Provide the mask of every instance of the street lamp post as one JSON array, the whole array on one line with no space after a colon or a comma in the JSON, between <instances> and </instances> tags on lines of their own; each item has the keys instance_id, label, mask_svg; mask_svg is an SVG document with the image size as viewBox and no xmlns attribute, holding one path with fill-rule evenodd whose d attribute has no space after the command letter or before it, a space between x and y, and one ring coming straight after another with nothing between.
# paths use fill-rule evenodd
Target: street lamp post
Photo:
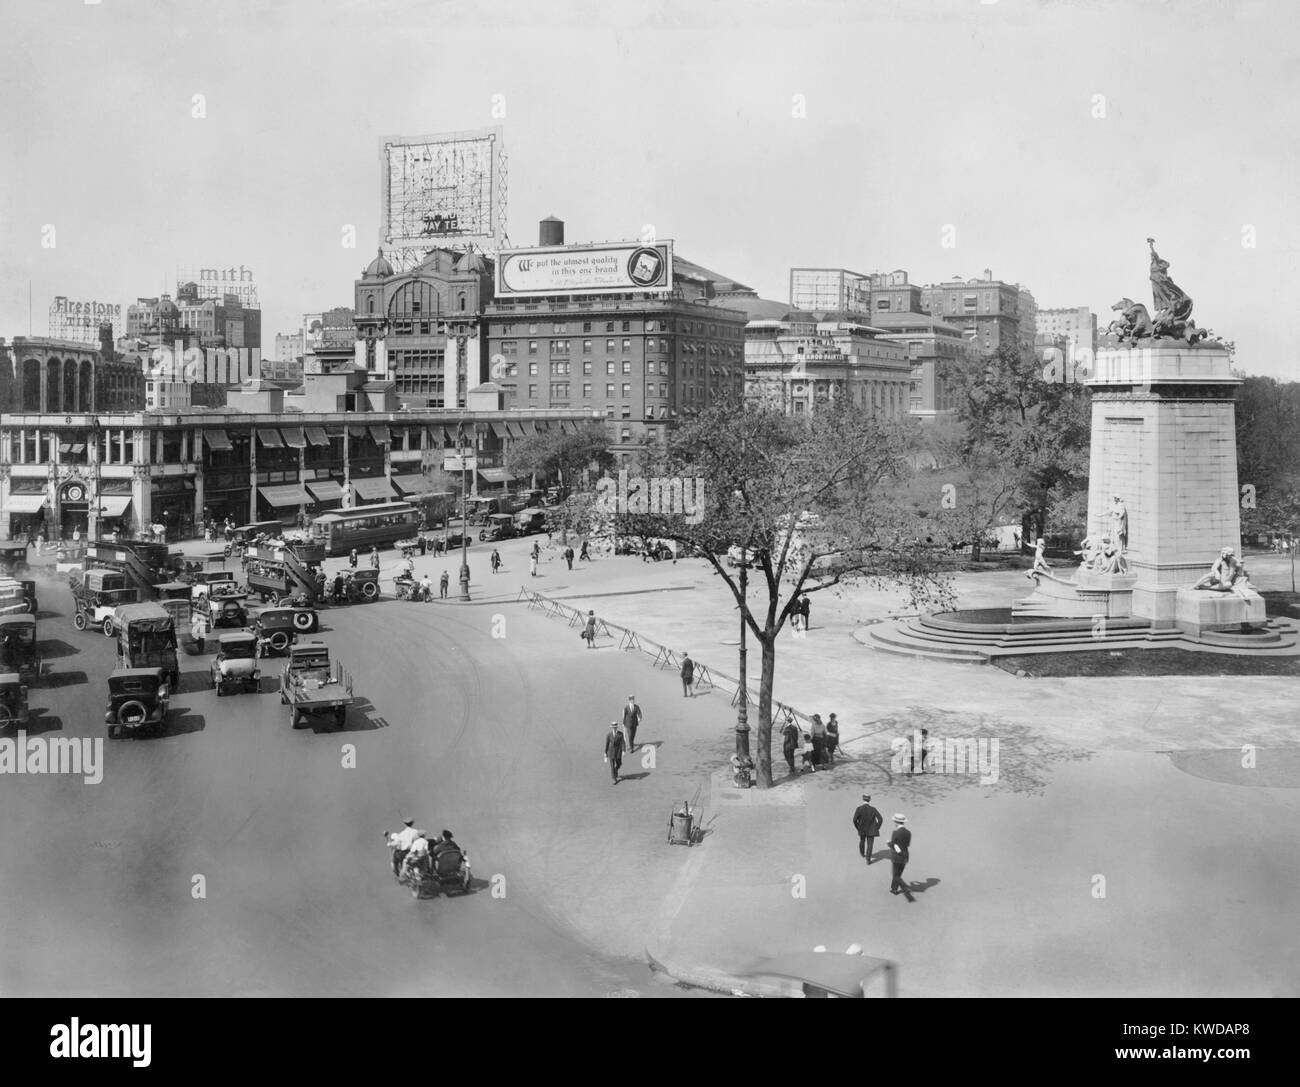
<instances>
[{"instance_id":1,"label":"street lamp post","mask_svg":"<svg viewBox=\"0 0 1300 1087\"><path fill-rule=\"evenodd\" d=\"M736 755L743 759L749 758L749 742L747 672L747 635L745 610L747 603L747 557L742 548L740 572L740 586L741 590L739 664L740 679L738 713L736 728Z\"/></svg>"},{"instance_id":2,"label":"street lamp post","mask_svg":"<svg viewBox=\"0 0 1300 1087\"><path fill-rule=\"evenodd\" d=\"M470 575L467 559L468 526L467 522L466 497L468 486L466 475L467 469L468 448L461 447L462 487L461 519L462 523L462 559L459 576L460 584L460 601L470 601L469 591Z\"/></svg>"}]
</instances>

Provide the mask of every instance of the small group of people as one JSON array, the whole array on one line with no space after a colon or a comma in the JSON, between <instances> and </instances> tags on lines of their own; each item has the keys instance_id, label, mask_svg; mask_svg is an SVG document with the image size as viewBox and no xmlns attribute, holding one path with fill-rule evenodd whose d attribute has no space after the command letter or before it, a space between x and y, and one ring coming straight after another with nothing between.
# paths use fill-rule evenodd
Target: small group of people
<instances>
[{"instance_id":1,"label":"small group of people","mask_svg":"<svg viewBox=\"0 0 1300 1087\"><path fill-rule=\"evenodd\" d=\"M441 832L441 836L430 843L426 831L415 828L413 819L405 819L402 830L387 836L392 853L393 878L400 880L413 878L418 866L427 860L435 864L442 854L453 851L463 856L463 851L450 831L445 829Z\"/></svg>"},{"instance_id":2,"label":"small group of people","mask_svg":"<svg viewBox=\"0 0 1300 1087\"><path fill-rule=\"evenodd\" d=\"M839 729L837 715L833 712L825 722L819 713L812 716L808 729L801 731L793 717L788 718L782 729L783 753L792 775L799 772L812 772L832 766L839 746ZM797 770L795 760L797 755L801 761Z\"/></svg>"},{"instance_id":3,"label":"small group of people","mask_svg":"<svg viewBox=\"0 0 1300 1087\"><path fill-rule=\"evenodd\" d=\"M793 630L800 630L806 633L809 629L811 604L808 596L804 594L791 608L791 624Z\"/></svg>"},{"instance_id":4,"label":"small group of people","mask_svg":"<svg viewBox=\"0 0 1300 1087\"><path fill-rule=\"evenodd\" d=\"M912 897L910 885L903 880L904 870L910 858L911 831L906 827L907 817L900 813L893 816L894 828L888 843L889 853L892 866L891 894L903 894L910 902L915 901ZM874 841L880 835L884 817L871 803L871 795L862 793L862 802L854 811L852 822L858 835L859 853L868 866L874 861Z\"/></svg>"},{"instance_id":5,"label":"small group of people","mask_svg":"<svg viewBox=\"0 0 1300 1087\"><path fill-rule=\"evenodd\" d=\"M610 723L610 731L605 738L604 751L604 759L610 770L611 776L611 783L616 785L620 780L620 771L624 752L632 753L637 749L636 734L643 718L642 711L635 699L635 695L629 694L627 704L623 707L622 726L617 720Z\"/></svg>"}]
</instances>

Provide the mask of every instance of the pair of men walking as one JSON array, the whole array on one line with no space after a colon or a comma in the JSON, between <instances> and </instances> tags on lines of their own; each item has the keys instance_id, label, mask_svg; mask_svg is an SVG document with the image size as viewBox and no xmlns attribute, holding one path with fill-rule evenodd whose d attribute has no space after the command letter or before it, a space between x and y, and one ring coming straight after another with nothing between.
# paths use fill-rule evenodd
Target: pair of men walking
<instances>
[{"instance_id":1,"label":"pair of men walking","mask_svg":"<svg viewBox=\"0 0 1300 1087\"><path fill-rule=\"evenodd\" d=\"M911 831L906 827L906 816L897 813L893 818L894 828L889 842L890 858L893 867L890 894L903 894L909 901L914 901L910 893L910 886L902 879L904 870L910 858ZM859 851L868 865L872 864L875 839L879 836L883 822L883 816L870 802L870 794L863 793L863 803L854 811L853 824L859 835Z\"/></svg>"},{"instance_id":2,"label":"pair of men walking","mask_svg":"<svg viewBox=\"0 0 1300 1087\"><path fill-rule=\"evenodd\" d=\"M612 784L618 784L623 753L625 749L630 753L636 750L636 732L642 720L642 712L633 695L629 695L623 711L622 731L617 721L611 722L610 733L606 736L604 752L605 760L610 768Z\"/></svg>"}]
</instances>

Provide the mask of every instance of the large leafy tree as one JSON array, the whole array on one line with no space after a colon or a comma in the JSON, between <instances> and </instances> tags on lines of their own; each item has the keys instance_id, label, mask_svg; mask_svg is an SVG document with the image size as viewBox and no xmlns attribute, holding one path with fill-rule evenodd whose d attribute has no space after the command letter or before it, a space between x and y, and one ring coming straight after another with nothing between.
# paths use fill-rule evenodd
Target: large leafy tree
<instances>
[{"instance_id":1,"label":"large leafy tree","mask_svg":"<svg viewBox=\"0 0 1300 1087\"><path fill-rule=\"evenodd\" d=\"M1300 482L1300 382L1281 383L1271 377L1246 377L1237 391L1235 409L1238 476L1241 483L1253 485L1258 492L1283 491Z\"/></svg>"},{"instance_id":2,"label":"large leafy tree","mask_svg":"<svg viewBox=\"0 0 1300 1087\"><path fill-rule=\"evenodd\" d=\"M582 425L576 432L566 432L554 427L528 435L512 444L509 455L511 470L535 474L539 480L554 480L562 487L573 488L583 469L593 465L597 472L609 469L614 463L613 455L608 451L609 437L604 424L594 421Z\"/></svg>"},{"instance_id":3,"label":"large leafy tree","mask_svg":"<svg viewBox=\"0 0 1300 1087\"><path fill-rule=\"evenodd\" d=\"M711 407L681 428L671 441L663 465L671 480L642 480L647 509L638 500L616 519L621 533L672 539L703 556L727 585L739 607L746 630L757 641L761 657L755 756L760 787L771 786L772 697L778 637L801 597L851 582L905 590L916 607L952 602L938 549L924 543L925 529L898 494L896 483L908 473L908 457L919 441L916 423L885 423L861 413L845 399L821 404L811 416L789 417L766 405L729 403ZM699 507L692 513L654 509L656 498L678 486L692 486ZM733 570L725 561L733 546L753 554L753 571ZM756 580L757 594L740 582Z\"/></svg>"},{"instance_id":4,"label":"large leafy tree","mask_svg":"<svg viewBox=\"0 0 1300 1087\"><path fill-rule=\"evenodd\" d=\"M1090 401L1086 387L1073 381L1045 379L1043 361L1029 350L1017 345L1000 347L993 355L965 360L952 368L958 391L958 418L966 427L963 455L974 463L1014 469L1018 476L1017 490L1027 537L1046 534L1050 512L1077 509L1080 494L1086 494L1090 432Z\"/></svg>"}]
</instances>

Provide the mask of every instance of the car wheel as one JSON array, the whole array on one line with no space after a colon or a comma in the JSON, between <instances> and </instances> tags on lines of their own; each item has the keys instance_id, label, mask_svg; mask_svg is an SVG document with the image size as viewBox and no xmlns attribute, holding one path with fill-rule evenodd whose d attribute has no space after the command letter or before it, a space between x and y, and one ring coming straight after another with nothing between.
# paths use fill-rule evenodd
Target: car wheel
<instances>
[{"instance_id":1,"label":"car wheel","mask_svg":"<svg viewBox=\"0 0 1300 1087\"><path fill-rule=\"evenodd\" d=\"M109 618L103 619L102 628L103 635L108 638L112 638L115 633L112 620Z\"/></svg>"},{"instance_id":2,"label":"car wheel","mask_svg":"<svg viewBox=\"0 0 1300 1087\"><path fill-rule=\"evenodd\" d=\"M82 612L78 611L74 616L73 621L75 628L80 631L85 631L88 625L87 616Z\"/></svg>"},{"instance_id":3,"label":"car wheel","mask_svg":"<svg viewBox=\"0 0 1300 1087\"><path fill-rule=\"evenodd\" d=\"M379 594L379 585L375 582L365 582L362 587L362 595L368 600L372 601L378 598Z\"/></svg>"}]
</instances>

